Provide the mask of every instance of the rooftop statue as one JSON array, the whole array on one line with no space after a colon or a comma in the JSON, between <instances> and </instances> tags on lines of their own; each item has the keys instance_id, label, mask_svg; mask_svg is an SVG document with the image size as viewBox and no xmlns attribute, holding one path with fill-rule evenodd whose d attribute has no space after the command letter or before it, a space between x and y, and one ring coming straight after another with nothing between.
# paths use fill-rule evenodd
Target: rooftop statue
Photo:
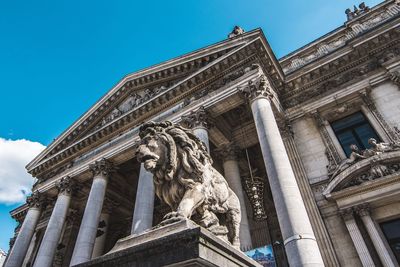
<instances>
[{"instance_id":1,"label":"rooftop statue","mask_svg":"<svg viewBox=\"0 0 400 267\"><path fill-rule=\"evenodd\" d=\"M144 164L145 169L153 174L156 195L170 207L172 211L165 215L160 225L166 225L184 219L190 219L230 243L239 250L240 245L239 236L239 230L241 218L240 204L238 198L230 188L224 177L212 167L212 161L205 146L190 130L168 122L148 122L141 126L140 133L141 142L137 150L137 159Z\"/></svg>"}]
</instances>

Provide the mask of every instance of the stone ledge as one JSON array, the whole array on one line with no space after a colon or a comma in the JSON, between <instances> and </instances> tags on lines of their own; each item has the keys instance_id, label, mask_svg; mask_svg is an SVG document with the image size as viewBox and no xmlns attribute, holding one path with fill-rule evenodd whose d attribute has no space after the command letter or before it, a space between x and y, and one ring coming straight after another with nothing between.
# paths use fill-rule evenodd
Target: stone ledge
<instances>
[{"instance_id":1,"label":"stone ledge","mask_svg":"<svg viewBox=\"0 0 400 267\"><path fill-rule=\"evenodd\" d=\"M250 266L258 267L262 266L241 252L235 249L229 244L215 236L207 230L188 220L184 220L173 224L151 230L140 235L132 235L119 240L112 250L107 254L85 263L74 265L77 267L97 267L118 266L122 267L135 266L149 266L153 267L162 266L216 266L221 267Z\"/></svg>"}]
</instances>

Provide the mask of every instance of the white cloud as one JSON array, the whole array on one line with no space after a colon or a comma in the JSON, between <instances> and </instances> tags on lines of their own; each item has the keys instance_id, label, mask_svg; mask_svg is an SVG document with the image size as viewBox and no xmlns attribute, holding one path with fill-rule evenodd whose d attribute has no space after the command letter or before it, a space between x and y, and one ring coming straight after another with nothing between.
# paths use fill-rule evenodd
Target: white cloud
<instances>
[{"instance_id":1,"label":"white cloud","mask_svg":"<svg viewBox=\"0 0 400 267\"><path fill-rule=\"evenodd\" d=\"M27 194L30 193L31 188L35 180L31 175L27 173L25 166L37 155L45 148L42 144L23 139L17 140L7 140L0 137L0 203L11 204L20 203L24 201Z\"/></svg>"}]
</instances>

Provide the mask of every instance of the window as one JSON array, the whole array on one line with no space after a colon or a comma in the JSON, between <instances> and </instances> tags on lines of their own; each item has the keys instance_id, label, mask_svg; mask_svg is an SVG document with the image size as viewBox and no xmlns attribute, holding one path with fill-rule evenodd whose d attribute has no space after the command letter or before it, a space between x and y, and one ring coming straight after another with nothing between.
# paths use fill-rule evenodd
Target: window
<instances>
[{"instance_id":1,"label":"window","mask_svg":"<svg viewBox=\"0 0 400 267\"><path fill-rule=\"evenodd\" d=\"M397 261L400 262L400 219L396 219L398 220L394 220L387 222L382 223L381 226L383 232L389 244L389 245L393 252L396 257Z\"/></svg>"},{"instance_id":2,"label":"window","mask_svg":"<svg viewBox=\"0 0 400 267\"><path fill-rule=\"evenodd\" d=\"M350 147L351 144L355 144L361 150L371 147L368 144L368 138L374 138L380 142L380 139L365 117L360 111L351 115L338 120L331 123L332 128L338 139L341 145L347 156L349 156L351 152Z\"/></svg>"}]
</instances>

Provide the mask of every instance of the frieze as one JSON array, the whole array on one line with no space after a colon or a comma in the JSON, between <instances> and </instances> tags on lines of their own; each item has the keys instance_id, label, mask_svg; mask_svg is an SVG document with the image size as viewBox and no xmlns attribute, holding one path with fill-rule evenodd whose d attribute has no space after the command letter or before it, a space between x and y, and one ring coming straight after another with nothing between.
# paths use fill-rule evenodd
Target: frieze
<instances>
[{"instance_id":1,"label":"frieze","mask_svg":"<svg viewBox=\"0 0 400 267\"><path fill-rule=\"evenodd\" d=\"M282 67L285 74L291 73L299 69L305 65L312 62L345 46L349 41L382 24L400 13L400 9L399 4L395 3L385 8L380 12L376 14L371 11L370 16L366 16L360 20L354 20L358 15L367 13L371 10L364 5L360 5L361 13L359 9L352 12L349 8L346 12L348 19L353 22L346 24L346 28L340 35L329 41L317 44L312 47L312 51L306 54L302 53L300 56L296 56L284 62Z\"/></svg>"}]
</instances>

